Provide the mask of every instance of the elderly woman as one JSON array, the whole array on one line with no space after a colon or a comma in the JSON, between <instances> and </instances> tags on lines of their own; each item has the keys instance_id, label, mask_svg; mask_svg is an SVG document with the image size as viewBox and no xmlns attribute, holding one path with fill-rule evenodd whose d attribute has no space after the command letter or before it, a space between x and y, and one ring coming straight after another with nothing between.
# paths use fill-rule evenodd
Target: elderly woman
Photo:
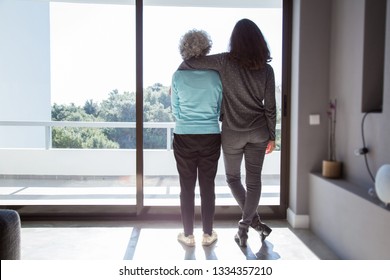
<instances>
[{"instance_id":1,"label":"elderly woman","mask_svg":"<svg viewBox=\"0 0 390 280\"><path fill-rule=\"evenodd\" d=\"M182 220L184 231L178 235L178 241L189 246L195 246L195 239L193 234L194 224L194 212L195 186L198 178L201 200L201 212L203 232L202 245L207 246L217 241L217 235L213 228L213 224L215 209L215 179L221 148L221 139L219 119L222 97L222 84L218 72L211 70L184 70L173 73L171 89L172 112L175 118L173 149L180 180L180 199ZM183 61L195 57L199 57L208 54L211 48L212 42L207 33L203 31L191 30L181 38L179 48Z\"/></svg>"}]
</instances>

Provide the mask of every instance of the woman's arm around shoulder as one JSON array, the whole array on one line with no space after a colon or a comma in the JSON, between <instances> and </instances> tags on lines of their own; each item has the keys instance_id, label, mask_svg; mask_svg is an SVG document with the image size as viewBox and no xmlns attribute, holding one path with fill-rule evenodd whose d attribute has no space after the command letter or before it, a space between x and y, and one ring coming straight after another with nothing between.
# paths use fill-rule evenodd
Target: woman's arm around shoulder
<instances>
[{"instance_id":1,"label":"woman's arm around shoulder","mask_svg":"<svg viewBox=\"0 0 390 280\"><path fill-rule=\"evenodd\" d=\"M217 54L213 55L203 56L189 59L182 62L179 67L178 70L195 70L193 69L202 70L206 70L206 69L219 71L223 69L223 65L227 55L227 53L220 53L222 54Z\"/></svg>"}]
</instances>

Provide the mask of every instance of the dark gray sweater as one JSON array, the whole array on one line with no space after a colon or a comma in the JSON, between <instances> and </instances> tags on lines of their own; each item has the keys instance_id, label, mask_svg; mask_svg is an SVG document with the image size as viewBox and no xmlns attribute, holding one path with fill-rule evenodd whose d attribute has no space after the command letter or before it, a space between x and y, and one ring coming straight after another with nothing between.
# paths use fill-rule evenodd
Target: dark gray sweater
<instances>
[{"instance_id":1,"label":"dark gray sweater","mask_svg":"<svg viewBox=\"0 0 390 280\"><path fill-rule=\"evenodd\" d=\"M212 69L218 71L220 75L223 87L223 98L221 114L221 119L224 125L233 130L242 131L247 131L267 125L270 135L270 140L275 140L276 114L275 87L274 70L268 63L263 70L249 70L239 66L237 63L228 58L227 53L213 55L200 57L191 59L183 62L179 67L180 70L191 69Z\"/></svg>"}]
</instances>

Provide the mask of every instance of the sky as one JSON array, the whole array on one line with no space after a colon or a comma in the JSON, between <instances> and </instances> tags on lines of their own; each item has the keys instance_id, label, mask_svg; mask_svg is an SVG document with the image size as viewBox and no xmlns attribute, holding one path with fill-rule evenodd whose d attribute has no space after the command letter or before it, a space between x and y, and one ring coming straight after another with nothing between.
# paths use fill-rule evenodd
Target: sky
<instances>
[{"instance_id":1,"label":"sky","mask_svg":"<svg viewBox=\"0 0 390 280\"><path fill-rule=\"evenodd\" d=\"M109 93L116 89L121 93L125 91L135 92L135 15L134 6L124 5L80 4L54 2L50 3L51 67L51 103L64 104L74 103L80 105L91 99L98 102L108 97ZM280 83L281 77L282 19L282 9L228 8L170 7L144 6L144 36L143 40L144 76L144 87L150 86L156 83L161 83L166 86L170 85L172 75L182 61L178 49L180 37L190 29L201 29L209 33L213 42L211 54L227 51L231 32L236 22L243 18L248 18L254 21L261 29L269 45L273 59L272 64L275 72L276 84Z\"/></svg>"}]
</instances>

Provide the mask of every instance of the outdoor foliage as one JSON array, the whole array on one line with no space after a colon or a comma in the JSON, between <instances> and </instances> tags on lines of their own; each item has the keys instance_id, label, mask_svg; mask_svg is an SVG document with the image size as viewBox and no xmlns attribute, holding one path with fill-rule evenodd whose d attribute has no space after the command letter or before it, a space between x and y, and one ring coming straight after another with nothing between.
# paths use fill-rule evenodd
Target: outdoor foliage
<instances>
[{"instance_id":1,"label":"outdoor foliage","mask_svg":"<svg viewBox=\"0 0 390 280\"><path fill-rule=\"evenodd\" d=\"M84 106L77 106L72 103L68 105L62 105L54 104L52 107L52 121L75 121L98 122L136 122L135 93L125 92L120 94L117 89L109 93L108 98L99 103L89 100L86 101ZM54 127L52 133L52 144L53 148L119 148L134 149L136 145L135 128L89 128L67 127ZM144 96L144 113L143 111L144 122L172 122L173 118L171 114L170 105L170 97L168 93L169 88L160 84L156 84L145 89ZM144 148L166 148L166 129L162 128L145 128L144 133Z\"/></svg>"},{"instance_id":2,"label":"outdoor foliage","mask_svg":"<svg viewBox=\"0 0 390 280\"><path fill-rule=\"evenodd\" d=\"M52 121L59 121L107 122L136 122L136 94L133 92L127 92L119 93L118 90L114 90L109 93L107 98L99 103L95 102L91 99L86 101L84 106L78 106L72 103L68 105L60 105L55 103L52 107ZM52 131L52 148L80 148L115 149L119 148L124 149L136 149L136 132L135 128L99 128L65 127L54 127ZM171 113L171 101L169 93L169 87L163 86L160 82L148 87L144 91L144 107L143 116L144 122L173 122L174 119ZM167 128L144 128L143 143L145 149L165 149L167 146ZM281 137L280 130L276 131L276 150L280 150ZM277 122L280 123L280 100L277 100L278 105ZM280 87L277 87L276 97L280 96Z\"/></svg>"}]
</instances>

